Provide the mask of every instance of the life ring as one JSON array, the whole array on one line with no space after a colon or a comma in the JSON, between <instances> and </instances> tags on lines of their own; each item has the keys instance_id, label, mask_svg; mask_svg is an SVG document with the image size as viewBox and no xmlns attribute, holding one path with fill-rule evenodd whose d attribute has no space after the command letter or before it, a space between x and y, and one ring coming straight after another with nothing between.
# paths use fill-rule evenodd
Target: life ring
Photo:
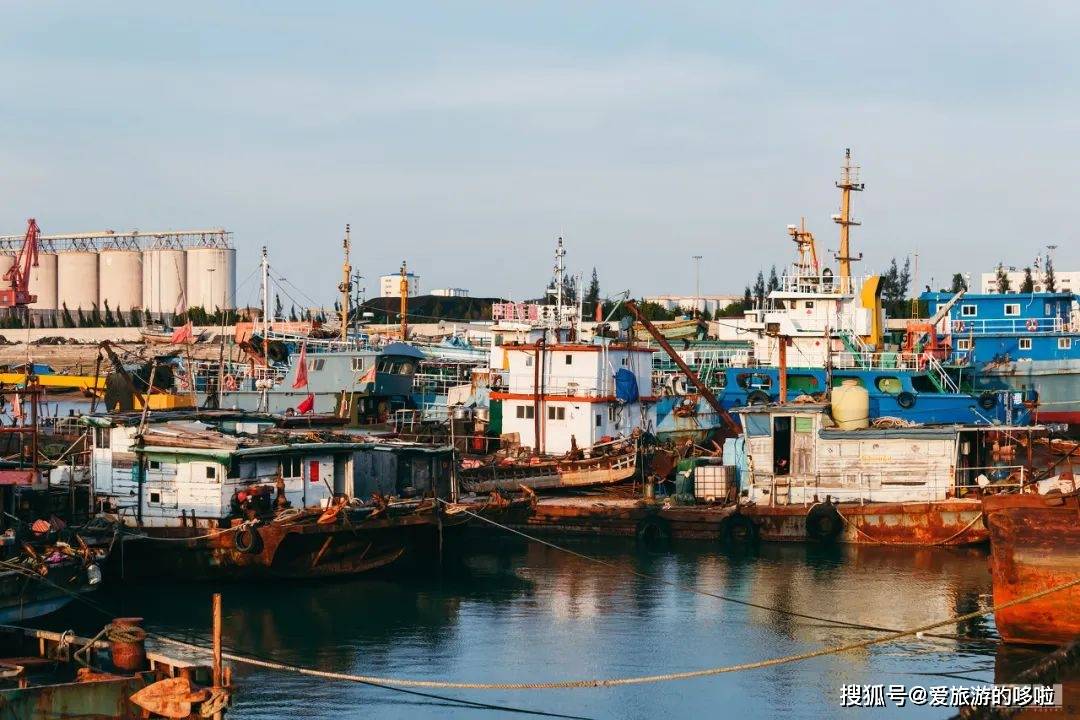
<instances>
[{"instance_id":1,"label":"life ring","mask_svg":"<svg viewBox=\"0 0 1080 720\"><path fill-rule=\"evenodd\" d=\"M638 542L645 547L654 548L662 547L671 541L671 529L670 524L667 520L653 515L643 519L636 525L635 536Z\"/></svg>"},{"instance_id":2,"label":"life ring","mask_svg":"<svg viewBox=\"0 0 1080 720\"><path fill-rule=\"evenodd\" d=\"M238 387L236 378L231 374L227 374L224 378L223 383L223 387L226 392L231 392L236 391Z\"/></svg>"},{"instance_id":3,"label":"life ring","mask_svg":"<svg viewBox=\"0 0 1080 720\"><path fill-rule=\"evenodd\" d=\"M1039 327L1038 320L1034 318L1029 318L1026 322L1026 329L1030 332L1036 332Z\"/></svg>"},{"instance_id":4,"label":"life ring","mask_svg":"<svg viewBox=\"0 0 1080 720\"><path fill-rule=\"evenodd\" d=\"M758 389L754 389L747 394L747 405L765 405L771 403L771 398L765 391Z\"/></svg>"},{"instance_id":5,"label":"life ring","mask_svg":"<svg viewBox=\"0 0 1080 720\"><path fill-rule=\"evenodd\" d=\"M844 525L844 521L839 512L831 502L817 504L811 507L806 516L805 522L807 536L811 539L823 543L829 543L835 540L842 530Z\"/></svg>"},{"instance_id":6,"label":"life ring","mask_svg":"<svg viewBox=\"0 0 1080 720\"><path fill-rule=\"evenodd\" d=\"M896 395L896 402L901 408L906 410L915 407L917 397L912 393L908 391L903 391Z\"/></svg>"},{"instance_id":7,"label":"life ring","mask_svg":"<svg viewBox=\"0 0 1080 720\"><path fill-rule=\"evenodd\" d=\"M262 550L262 540L257 528L253 526L248 525L237 531L234 538L234 546L239 552L247 554L256 554Z\"/></svg>"},{"instance_id":8,"label":"life ring","mask_svg":"<svg viewBox=\"0 0 1080 720\"><path fill-rule=\"evenodd\" d=\"M997 405L998 399L996 394L990 391L984 391L979 398L978 403L981 408L988 411L993 410Z\"/></svg>"},{"instance_id":9,"label":"life ring","mask_svg":"<svg viewBox=\"0 0 1080 720\"><path fill-rule=\"evenodd\" d=\"M748 516L736 513L724 521L721 530L722 539L726 545L733 547L740 547L752 544L758 537L758 528Z\"/></svg>"},{"instance_id":10,"label":"life ring","mask_svg":"<svg viewBox=\"0 0 1080 720\"><path fill-rule=\"evenodd\" d=\"M190 390L190 384L186 375L184 376L179 376L177 379L178 389L185 391Z\"/></svg>"},{"instance_id":11,"label":"life ring","mask_svg":"<svg viewBox=\"0 0 1080 720\"><path fill-rule=\"evenodd\" d=\"M959 333L963 333L966 329L966 325L964 321L960 320L954 320L953 323L953 331Z\"/></svg>"}]
</instances>

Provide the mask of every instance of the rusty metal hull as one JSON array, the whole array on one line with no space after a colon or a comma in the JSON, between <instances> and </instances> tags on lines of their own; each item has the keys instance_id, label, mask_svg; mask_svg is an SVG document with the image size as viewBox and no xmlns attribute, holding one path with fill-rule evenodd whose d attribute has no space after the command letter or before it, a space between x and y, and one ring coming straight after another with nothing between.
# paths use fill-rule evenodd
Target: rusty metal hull
<instances>
[{"instance_id":1,"label":"rusty metal hull","mask_svg":"<svg viewBox=\"0 0 1080 720\"><path fill-rule=\"evenodd\" d=\"M994 601L996 605L1072 581L1080 577L1080 502L1075 494L1069 497L1022 494L993 496L984 499L984 510L988 521L991 543L991 567ZM994 616L999 633L1006 642L1023 644L1062 645L1080 637L1080 587L1074 587L998 611Z\"/></svg>"},{"instance_id":2,"label":"rusty metal hull","mask_svg":"<svg viewBox=\"0 0 1080 720\"><path fill-rule=\"evenodd\" d=\"M646 503L639 500L616 498L568 497L564 498L541 498L533 508L520 508L509 512L499 519L502 523L532 534L550 534L607 537L636 537L644 522L657 520L664 524L670 538L680 540L718 540L724 537L725 523L736 511L735 506L676 506L664 507L658 503Z\"/></svg>"},{"instance_id":3,"label":"rusty metal hull","mask_svg":"<svg viewBox=\"0 0 1080 720\"><path fill-rule=\"evenodd\" d=\"M163 528L148 530L148 539L128 539L114 557L120 564L113 569L124 578L170 576L194 580L264 578L315 578L352 575L376 570L407 559L433 555L437 548L440 519L433 510L396 517L380 517L353 523L339 520L336 524L321 525L315 522L271 523L258 527L258 545L247 553L237 547L236 532L220 532L210 537L197 537L206 533L205 528ZM464 523L464 517L458 520L442 518L444 527Z\"/></svg>"},{"instance_id":4,"label":"rusty metal hull","mask_svg":"<svg viewBox=\"0 0 1080 720\"><path fill-rule=\"evenodd\" d=\"M834 542L858 544L925 546L957 546L984 543L988 538L988 533L981 521L981 505L976 500L950 500L933 502L842 504L835 505L843 521L842 529ZM809 508L799 505L764 506L760 505L745 505L740 510L757 524L760 539L767 541L809 541L806 518Z\"/></svg>"}]
</instances>

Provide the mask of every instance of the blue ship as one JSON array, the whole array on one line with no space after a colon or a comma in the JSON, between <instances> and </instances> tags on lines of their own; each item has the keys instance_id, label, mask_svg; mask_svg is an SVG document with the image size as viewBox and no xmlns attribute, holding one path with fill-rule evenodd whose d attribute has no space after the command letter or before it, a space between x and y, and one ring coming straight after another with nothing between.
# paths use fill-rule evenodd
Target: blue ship
<instances>
[{"instance_id":1,"label":"blue ship","mask_svg":"<svg viewBox=\"0 0 1080 720\"><path fill-rule=\"evenodd\" d=\"M1070 292L1034 292L997 294L966 294L949 310L948 321L939 328L947 338L953 362L969 364L976 372L976 387L988 390L1007 389L1038 393L1038 407L1035 412L1035 421L1080 424L1080 318L1076 306L1077 296ZM950 293L929 292L922 295L932 314L952 298Z\"/></svg>"}]
</instances>

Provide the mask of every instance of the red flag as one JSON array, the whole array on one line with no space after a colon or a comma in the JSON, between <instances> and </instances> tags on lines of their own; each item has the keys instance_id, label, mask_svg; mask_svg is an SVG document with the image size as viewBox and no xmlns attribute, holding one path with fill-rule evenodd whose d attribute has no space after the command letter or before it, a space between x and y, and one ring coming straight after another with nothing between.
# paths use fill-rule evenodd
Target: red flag
<instances>
[{"instance_id":1,"label":"red flag","mask_svg":"<svg viewBox=\"0 0 1080 720\"><path fill-rule=\"evenodd\" d=\"M193 336L193 328L192 323L190 320L181 327L175 329L171 337L170 342L173 344L183 344L189 342Z\"/></svg>"},{"instance_id":2,"label":"red flag","mask_svg":"<svg viewBox=\"0 0 1080 720\"><path fill-rule=\"evenodd\" d=\"M362 385L376 382L376 365L372 364L368 371L360 378L359 383Z\"/></svg>"},{"instance_id":3,"label":"red flag","mask_svg":"<svg viewBox=\"0 0 1080 720\"><path fill-rule=\"evenodd\" d=\"M297 411L301 414L306 414L312 412L314 407L314 395L309 393L307 397L297 406Z\"/></svg>"},{"instance_id":4,"label":"red flag","mask_svg":"<svg viewBox=\"0 0 1080 720\"><path fill-rule=\"evenodd\" d=\"M298 360L296 378L293 384L293 389L300 389L308 386L308 371L306 361L306 341L301 348Z\"/></svg>"}]
</instances>

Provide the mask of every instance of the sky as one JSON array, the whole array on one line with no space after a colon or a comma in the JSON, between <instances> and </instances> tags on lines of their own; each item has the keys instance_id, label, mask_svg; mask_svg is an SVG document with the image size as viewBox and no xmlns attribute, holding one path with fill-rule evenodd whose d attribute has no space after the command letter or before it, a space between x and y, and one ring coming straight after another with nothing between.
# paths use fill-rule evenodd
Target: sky
<instances>
[{"instance_id":1,"label":"sky","mask_svg":"<svg viewBox=\"0 0 1080 720\"><path fill-rule=\"evenodd\" d=\"M46 233L102 229L224 227L235 233L238 303L256 302L259 247L267 245L273 270L316 303L332 302L339 281L343 227L351 222L355 265L370 292L406 259L425 289L463 286L476 295L535 297L550 278L555 237L564 235L569 269L588 276L596 266L604 295L695 292L694 255L701 255L701 294L739 293L760 268L790 263L794 248L785 228L804 216L824 255L837 248L837 178L845 146L851 148L867 187L855 202L854 249L866 255L859 272L883 270L891 258L918 255L917 283L944 287L953 272L989 272L999 261L1022 268L1053 243L1057 269L1080 269L1073 216L1080 179L1079 4L1063 2L634 2L317 2L55 3L3 0L0 28L0 233L21 233L32 215Z\"/></svg>"}]
</instances>

